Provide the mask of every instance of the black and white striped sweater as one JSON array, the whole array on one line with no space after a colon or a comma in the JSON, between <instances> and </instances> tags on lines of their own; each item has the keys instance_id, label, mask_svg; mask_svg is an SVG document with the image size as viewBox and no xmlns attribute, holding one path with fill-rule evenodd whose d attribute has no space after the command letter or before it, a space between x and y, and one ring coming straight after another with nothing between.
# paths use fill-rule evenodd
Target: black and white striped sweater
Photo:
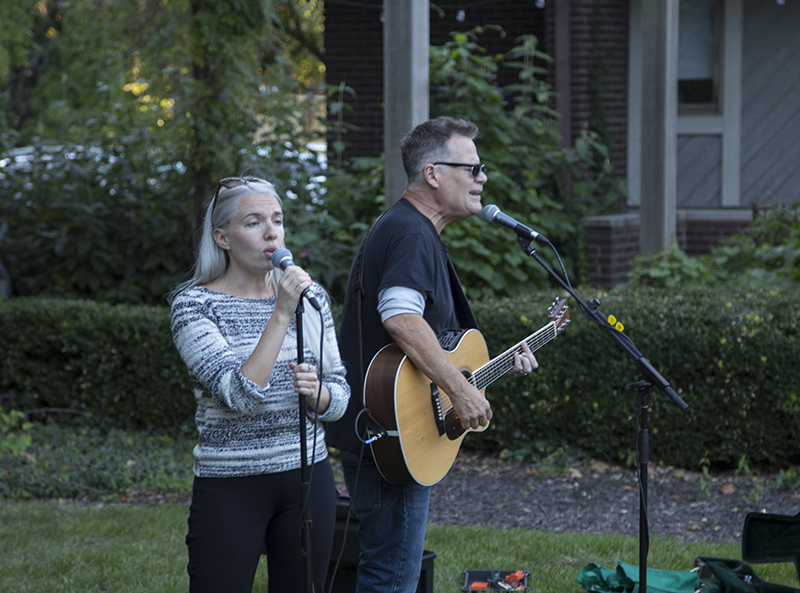
<instances>
[{"instance_id":1,"label":"black and white striped sweater","mask_svg":"<svg viewBox=\"0 0 800 593\"><path fill-rule=\"evenodd\" d=\"M251 299L232 296L196 286L181 292L172 302L172 331L174 342L190 373L197 402L196 422L199 442L194 449L194 474L200 477L235 477L287 471L300 468L299 398L293 388L289 362L297 360L296 324L293 318L267 386L263 388L242 375L241 366L253 351L275 307L276 298ZM331 401L327 410L316 419L322 421L338 420L346 409L350 391L341 362L324 360L322 383L331 391ZM308 463L327 458L323 427L318 424L314 428L311 423L315 416L310 406L306 405ZM336 340L332 315L328 306L323 305L325 340ZM305 341L304 346L304 361L320 369L319 361ZM312 286L319 302L327 303L320 288ZM319 313L308 308L306 315Z\"/></svg>"}]
</instances>

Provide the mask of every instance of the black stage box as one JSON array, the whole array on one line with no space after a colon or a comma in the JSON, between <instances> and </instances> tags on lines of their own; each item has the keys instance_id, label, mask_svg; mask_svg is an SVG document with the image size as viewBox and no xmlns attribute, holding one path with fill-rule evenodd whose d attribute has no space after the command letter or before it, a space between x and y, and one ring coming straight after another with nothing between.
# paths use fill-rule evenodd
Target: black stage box
<instances>
[{"instance_id":1,"label":"black stage box","mask_svg":"<svg viewBox=\"0 0 800 593\"><path fill-rule=\"evenodd\" d=\"M344 550L342 550L342 543L350 505L350 496L339 494L337 501L336 518L336 526L326 592L330 584L330 580L340 551L342 555L331 593L354 593L356 585L357 564L359 560L360 548L357 535L358 519L354 514L350 516ZM433 576L435 552L424 550L420 578L416 593L433 593Z\"/></svg>"}]
</instances>

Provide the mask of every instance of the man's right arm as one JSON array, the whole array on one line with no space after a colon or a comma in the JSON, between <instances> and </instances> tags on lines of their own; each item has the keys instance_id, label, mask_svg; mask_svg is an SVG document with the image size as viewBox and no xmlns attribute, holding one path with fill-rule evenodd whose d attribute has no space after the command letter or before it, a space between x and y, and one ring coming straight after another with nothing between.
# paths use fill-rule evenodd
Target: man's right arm
<instances>
[{"instance_id":1,"label":"man's right arm","mask_svg":"<svg viewBox=\"0 0 800 593\"><path fill-rule=\"evenodd\" d=\"M464 428L476 428L487 425L493 414L488 401L480 391L467 380L442 349L434 332L422 315L415 313L402 313L383 319L384 326L395 342L414 364L421 371L449 396L456 413Z\"/></svg>"}]
</instances>

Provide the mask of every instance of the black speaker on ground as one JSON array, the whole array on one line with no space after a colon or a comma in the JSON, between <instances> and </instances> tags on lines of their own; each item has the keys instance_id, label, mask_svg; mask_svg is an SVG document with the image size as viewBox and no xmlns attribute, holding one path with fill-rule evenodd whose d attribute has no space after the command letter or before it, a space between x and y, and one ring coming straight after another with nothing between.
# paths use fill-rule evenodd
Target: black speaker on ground
<instances>
[{"instance_id":1,"label":"black speaker on ground","mask_svg":"<svg viewBox=\"0 0 800 593\"><path fill-rule=\"evenodd\" d=\"M337 501L336 516L336 525L334 537L333 548L326 587L327 592L330 583L339 553L342 554L331 593L351 593L355 592L357 568L359 560L360 548L357 535L358 519L353 513L348 524L345 539L345 528L350 507L350 500L348 495L339 494ZM420 578L416 593L433 593L433 576L435 552L424 550ZM343 537L345 542L344 550L342 550Z\"/></svg>"}]
</instances>

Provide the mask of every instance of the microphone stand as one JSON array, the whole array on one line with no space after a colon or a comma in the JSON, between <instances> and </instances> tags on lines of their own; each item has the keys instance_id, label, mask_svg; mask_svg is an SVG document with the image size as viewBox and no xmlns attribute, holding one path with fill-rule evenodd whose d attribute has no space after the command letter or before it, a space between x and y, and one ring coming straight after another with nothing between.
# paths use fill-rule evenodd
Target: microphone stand
<instances>
[{"instance_id":1,"label":"microphone stand","mask_svg":"<svg viewBox=\"0 0 800 593\"><path fill-rule=\"evenodd\" d=\"M311 552L311 507L307 502L309 487L306 430L306 418L305 397L298 393L299 401L300 453L301 457L300 476L301 480L300 489L301 527L301 554L304 562L303 579L303 593L312 593L314 589L313 584L313 568ZM302 296L296 309L297 355L299 364L304 363L303 323L302 318L304 309Z\"/></svg>"},{"instance_id":2,"label":"microphone stand","mask_svg":"<svg viewBox=\"0 0 800 593\"><path fill-rule=\"evenodd\" d=\"M649 437L647 413L649 406L649 393L654 385L662 390L680 409L685 410L688 406L663 377L636 348L632 340L616 328L598 313L599 300L594 299L590 307L576 295L571 286L558 275L550 267L536 252L529 239L519 234L520 248L528 255L534 258L576 301L584 313L602 329L617 345L620 349L628 355L638 368L639 380L632 384L638 391L639 430L637 435L638 469L638 479L640 495L639 527L640 531L639 544L639 592L647 593L647 557L649 549L649 533L647 515L647 487L649 456ZM549 240L539 237L549 244Z\"/></svg>"}]
</instances>

